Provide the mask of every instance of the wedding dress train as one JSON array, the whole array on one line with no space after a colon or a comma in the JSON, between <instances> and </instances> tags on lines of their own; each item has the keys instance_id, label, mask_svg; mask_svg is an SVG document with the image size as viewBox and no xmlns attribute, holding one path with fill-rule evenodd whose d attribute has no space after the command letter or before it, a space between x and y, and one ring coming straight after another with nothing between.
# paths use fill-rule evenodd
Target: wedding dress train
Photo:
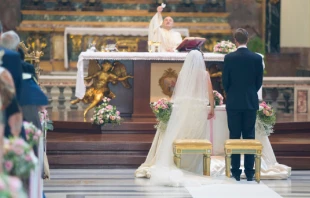
<instances>
[{"instance_id":1,"label":"wedding dress train","mask_svg":"<svg viewBox=\"0 0 310 198\"><path fill-rule=\"evenodd\" d=\"M261 164L261 179L287 179L291 174L291 167L278 163L275 156L269 140L268 136L264 136L256 133L256 139L260 141L263 145L262 159ZM162 140L163 134L166 131L157 130L150 150L145 161L135 172L135 177L140 178L151 178L151 168L155 163L159 146ZM211 156L211 176L216 176L225 175L225 158L222 154L221 156ZM182 163L186 159L182 158ZM243 160L241 163L243 169ZM197 162L202 164L202 161Z\"/></svg>"}]
</instances>

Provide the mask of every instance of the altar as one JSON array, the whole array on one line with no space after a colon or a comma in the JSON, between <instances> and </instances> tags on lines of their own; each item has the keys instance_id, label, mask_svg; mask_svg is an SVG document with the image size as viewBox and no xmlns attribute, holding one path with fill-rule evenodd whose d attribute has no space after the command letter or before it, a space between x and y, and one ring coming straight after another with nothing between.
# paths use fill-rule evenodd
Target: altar
<instances>
[{"instance_id":1,"label":"altar","mask_svg":"<svg viewBox=\"0 0 310 198\"><path fill-rule=\"evenodd\" d=\"M100 28L90 27L66 27L64 31L64 66L67 70L69 68L68 51L68 40L67 36L70 35L95 35L104 37L115 36L119 36L146 37L148 36L148 28L144 28L132 27L133 28L119 27L115 28L109 27ZM188 37L189 35L189 29L187 28L175 28L174 30L180 33L182 37ZM90 40L87 42L92 43L93 41L94 40Z\"/></svg>"},{"instance_id":2,"label":"altar","mask_svg":"<svg viewBox=\"0 0 310 198\"><path fill-rule=\"evenodd\" d=\"M120 61L125 65L127 73L133 76L133 79L129 79L129 84L133 85L131 89L124 89L120 83L116 85L110 85L109 87L117 97L110 102L117 107L123 117L138 117L143 118L154 117L149 104L151 101L155 101L163 97L168 98L170 97L178 74L186 57L187 53L165 53L131 52L83 52L79 55L79 59L77 65L78 70L76 84L76 97L83 98L86 88L84 82L84 71L90 60L99 60ZM225 55L214 53L203 53L206 65L210 65L211 63L218 62L222 63Z\"/></svg>"}]
</instances>

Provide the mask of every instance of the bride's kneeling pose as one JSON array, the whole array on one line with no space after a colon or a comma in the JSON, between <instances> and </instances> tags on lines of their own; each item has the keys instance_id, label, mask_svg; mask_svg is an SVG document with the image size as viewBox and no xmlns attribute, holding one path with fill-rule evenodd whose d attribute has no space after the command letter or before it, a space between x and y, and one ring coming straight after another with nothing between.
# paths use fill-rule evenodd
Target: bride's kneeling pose
<instances>
[{"instance_id":1,"label":"bride's kneeling pose","mask_svg":"<svg viewBox=\"0 0 310 198\"><path fill-rule=\"evenodd\" d=\"M209 134L207 126L207 119L211 119L214 115L214 102L212 86L209 74L206 70L206 68L202 53L197 50L191 50L188 54L180 72L177 81L171 101L173 104L172 112L165 132L158 128L146 160L135 172L135 177L144 177L151 178L151 183L166 185L183 185L188 182L191 182L191 176L195 177L195 174L187 174L187 172L192 172L200 175L207 180L212 180L202 176L202 155L182 155L181 169L177 168L173 160L173 142L177 139L209 139ZM207 108L210 103L211 107L207 109Z\"/></svg>"}]
</instances>

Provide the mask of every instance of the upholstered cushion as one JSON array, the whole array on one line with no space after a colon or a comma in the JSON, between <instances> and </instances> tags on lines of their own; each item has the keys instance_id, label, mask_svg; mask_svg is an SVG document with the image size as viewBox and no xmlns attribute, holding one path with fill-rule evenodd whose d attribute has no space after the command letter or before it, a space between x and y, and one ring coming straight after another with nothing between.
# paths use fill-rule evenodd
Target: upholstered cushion
<instances>
[{"instance_id":1,"label":"upholstered cushion","mask_svg":"<svg viewBox=\"0 0 310 198\"><path fill-rule=\"evenodd\" d=\"M230 140L226 140L225 145L226 147L226 145L229 146L262 146L262 144L257 140L252 139L248 140L242 139L228 139Z\"/></svg>"},{"instance_id":2,"label":"upholstered cushion","mask_svg":"<svg viewBox=\"0 0 310 198\"><path fill-rule=\"evenodd\" d=\"M211 142L207 140L201 139L179 139L175 140L173 144L175 145L173 146L187 146L185 147L192 146L205 146L207 147L212 146Z\"/></svg>"}]
</instances>

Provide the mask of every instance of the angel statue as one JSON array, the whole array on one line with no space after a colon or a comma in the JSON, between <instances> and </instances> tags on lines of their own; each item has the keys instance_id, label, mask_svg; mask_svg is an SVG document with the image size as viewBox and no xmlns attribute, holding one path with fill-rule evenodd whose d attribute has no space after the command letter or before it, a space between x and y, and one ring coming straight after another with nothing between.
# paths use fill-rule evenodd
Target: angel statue
<instances>
[{"instance_id":1,"label":"angel statue","mask_svg":"<svg viewBox=\"0 0 310 198\"><path fill-rule=\"evenodd\" d=\"M133 76L128 75L125 66L120 61L116 61L111 64L109 61L104 61L101 65L95 60L90 60L88 71L88 76L84 78L86 86L89 86L83 98L82 99L78 99L71 101L71 104L76 104L82 101L83 103L90 104L84 111L84 120L89 110L93 108L101 102L104 97L107 97L112 99L117 96L109 89L109 82L115 85L120 81L124 87L130 89L131 87L128 81L129 78L133 78Z\"/></svg>"}]
</instances>

